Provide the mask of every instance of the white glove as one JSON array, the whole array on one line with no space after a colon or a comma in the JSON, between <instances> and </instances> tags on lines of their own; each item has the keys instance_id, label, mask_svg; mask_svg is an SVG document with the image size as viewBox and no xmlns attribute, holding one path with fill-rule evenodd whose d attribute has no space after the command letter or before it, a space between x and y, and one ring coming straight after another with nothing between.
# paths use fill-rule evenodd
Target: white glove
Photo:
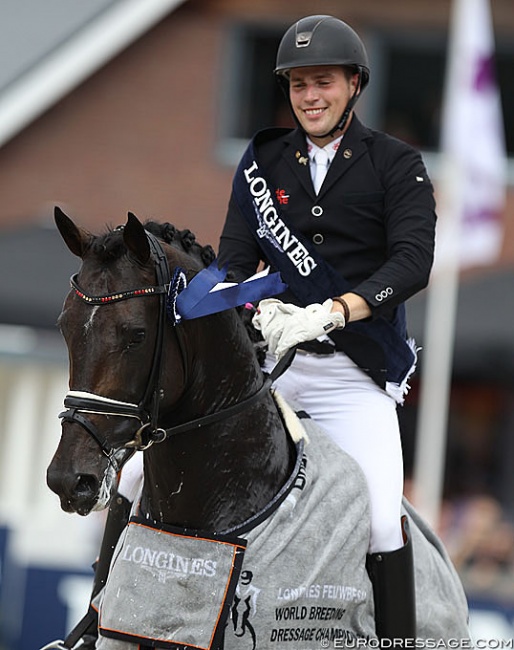
<instances>
[{"instance_id":1,"label":"white glove","mask_svg":"<svg viewBox=\"0 0 514 650\"><path fill-rule=\"evenodd\" d=\"M327 299L323 304L315 303L303 308L298 307L292 304L283 303L276 299L265 299L260 302L258 312L254 315L252 322L255 328L260 330L268 346L268 350L280 359L287 350L299 343L312 340L337 328L342 328L346 325L344 316L339 312L330 312L333 304L332 299Z\"/></svg>"}]
</instances>

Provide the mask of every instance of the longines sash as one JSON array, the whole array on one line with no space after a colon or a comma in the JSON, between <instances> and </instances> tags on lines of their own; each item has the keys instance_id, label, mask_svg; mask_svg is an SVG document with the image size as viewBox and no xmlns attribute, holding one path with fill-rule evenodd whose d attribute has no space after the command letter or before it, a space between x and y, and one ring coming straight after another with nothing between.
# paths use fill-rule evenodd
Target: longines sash
<instances>
[{"instance_id":1,"label":"longines sash","mask_svg":"<svg viewBox=\"0 0 514 650\"><path fill-rule=\"evenodd\" d=\"M279 270L282 278L304 305L323 301L328 298L352 290L351 286L345 278L312 249L307 239L285 222L281 215L275 189L260 169L252 142L247 148L234 177L233 192L241 212L270 263ZM348 324L345 330L363 335L377 342L383 351L386 363L386 381L401 385L415 364L415 354L405 337L405 307L399 305L394 324L380 317L370 322L359 321Z\"/></svg>"}]
</instances>

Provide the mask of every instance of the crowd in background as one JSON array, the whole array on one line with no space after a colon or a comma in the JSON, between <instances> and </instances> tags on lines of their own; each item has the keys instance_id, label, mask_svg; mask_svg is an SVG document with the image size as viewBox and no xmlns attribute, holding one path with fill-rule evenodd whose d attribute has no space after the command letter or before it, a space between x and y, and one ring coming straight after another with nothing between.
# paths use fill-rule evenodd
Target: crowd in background
<instances>
[{"instance_id":1,"label":"crowd in background","mask_svg":"<svg viewBox=\"0 0 514 650\"><path fill-rule=\"evenodd\" d=\"M464 497L448 499L443 502L438 525L435 530L441 538L459 574L469 599L496 603L514 612L514 523L498 501L493 497L485 493ZM410 498L409 483L405 495Z\"/></svg>"},{"instance_id":2,"label":"crowd in background","mask_svg":"<svg viewBox=\"0 0 514 650\"><path fill-rule=\"evenodd\" d=\"M439 532L463 582L467 594L471 597L489 598L514 605L514 524L505 514L500 504L492 497L484 494L444 503L442 510Z\"/></svg>"}]
</instances>

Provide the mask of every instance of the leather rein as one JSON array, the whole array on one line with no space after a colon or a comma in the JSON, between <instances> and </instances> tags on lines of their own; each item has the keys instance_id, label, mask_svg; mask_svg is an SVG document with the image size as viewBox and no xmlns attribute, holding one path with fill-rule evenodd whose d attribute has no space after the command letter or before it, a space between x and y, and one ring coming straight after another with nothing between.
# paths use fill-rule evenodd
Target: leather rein
<instances>
[{"instance_id":1,"label":"leather rein","mask_svg":"<svg viewBox=\"0 0 514 650\"><path fill-rule=\"evenodd\" d=\"M76 275L72 276L69 283L77 296L91 306L100 306L124 300L154 295L159 297L159 312L156 338L150 374L143 397L138 404L121 401L83 391L69 391L64 400L65 410L58 415L63 422L77 423L94 439L115 470L119 472L126 461L134 451L143 451L152 445L184 432L201 428L237 414L263 398L270 388L273 379L271 375L267 377L260 388L248 398L214 413L165 429L158 427L159 406L164 336L168 311L175 308L173 298L180 289L177 283L185 283L184 275L181 280L176 272L171 280L168 261L159 240L147 231L152 256L155 260L157 285L100 296L89 296L78 284ZM117 416L136 419L140 425L132 440L119 447L113 447L106 438L88 418L87 414ZM187 371L187 356L181 328L175 323L178 342L185 374ZM170 299L173 303L170 307Z\"/></svg>"}]
</instances>

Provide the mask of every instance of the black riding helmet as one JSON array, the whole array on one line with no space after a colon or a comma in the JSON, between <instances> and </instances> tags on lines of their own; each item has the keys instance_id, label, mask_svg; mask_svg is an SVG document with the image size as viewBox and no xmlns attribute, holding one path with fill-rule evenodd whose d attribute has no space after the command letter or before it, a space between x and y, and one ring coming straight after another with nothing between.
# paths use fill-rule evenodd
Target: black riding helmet
<instances>
[{"instance_id":1,"label":"black riding helmet","mask_svg":"<svg viewBox=\"0 0 514 650\"><path fill-rule=\"evenodd\" d=\"M344 128L350 112L358 99L358 93L364 89L368 82L370 73L367 54L361 39L353 29L343 21L328 15L315 15L300 19L287 30L280 43L277 54L276 65L274 73L289 100L289 71L293 68L326 65L339 65L355 69L359 76L359 81L355 94L350 100L335 128L325 135L333 135L336 131Z\"/></svg>"}]
</instances>

